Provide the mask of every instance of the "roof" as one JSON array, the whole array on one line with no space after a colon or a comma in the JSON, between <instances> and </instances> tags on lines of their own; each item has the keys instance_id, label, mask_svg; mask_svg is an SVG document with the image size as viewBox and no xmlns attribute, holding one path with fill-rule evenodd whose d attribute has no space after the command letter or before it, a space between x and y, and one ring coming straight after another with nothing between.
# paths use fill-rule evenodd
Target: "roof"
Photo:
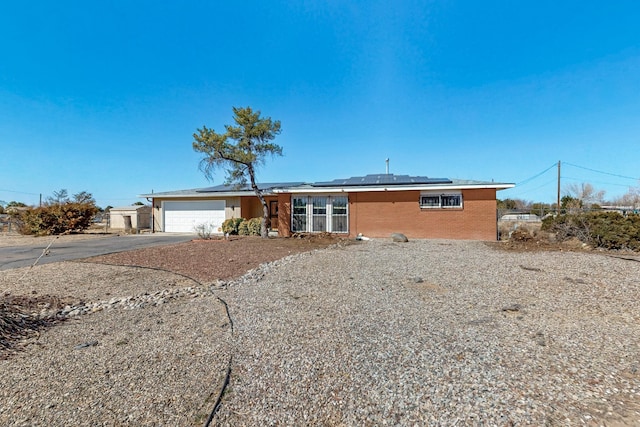
<instances>
[{"instance_id":1,"label":"roof","mask_svg":"<svg viewBox=\"0 0 640 427\"><path fill-rule=\"evenodd\" d=\"M212 193L220 197L233 197L254 194L253 190L249 184L235 185L228 185L225 184L216 186L200 188L152 193L139 195L138 197L152 198L155 197L178 198L182 197L189 198L204 198L212 196ZM266 194L273 193L275 189L279 189L299 186L305 184L302 182L284 182L280 183L257 183L258 187Z\"/></svg>"},{"instance_id":2,"label":"roof","mask_svg":"<svg viewBox=\"0 0 640 427\"><path fill-rule=\"evenodd\" d=\"M129 205L131 206L127 206L113 207L108 210L111 211L127 211L138 210L142 208L151 209L151 206L147 205Z\"/></svg>"},{"instance_id":3,"label":"roof","mask_svg":"<svg viewBox=\"0 0 640 427\"><path fill-rule=\"evenodd\" d=\"M485 181L463 180L443 178L432 178L424 176L417 176L386 174L373 174L369 175L311 183L297 182L263 183L257 185L266 194L280 193L327 192L389 191L416 190L455 190L477 188L493 188L498 190L515 187L510 183L498 183ZM253 192L249 184L239 185L220 185L211 187L146 194L139 195L139 197L154 198L205 198L214 195L218 197L250 196Z\"/></svg>"},{"instance_id":4,"label":"roof","mask_svg":"<svg viewBox=\"0 0 640 427\"><path fill-rule=\"evenodd\" d=\"M195 191L199 193L216 192L248 191L254 191L249 183L238 185L230 184L232 185L220 185L211 187L196 189ZM283 182L281 183L261 183L257 184L259 189L266 192L269 192L277 188L285 188L298 186L304 184L303 182Z\"/></svg>"},{"instance_id":5,"label":"roof","mask_svg":"<svg viewBox=\"0 0 640 427\"><path fill-rule=\"evenodd\" d=\"M451 180L444 178L431 178L423 176L417 176L413 177L408 175L380 174L372 174L361 177L352 177L345 179L336 179L332 181L322 182L318 182L311 184L315 187L351 186L393 185L426 184L447 183L451 183Z\"/></svg>"}]
</instances>

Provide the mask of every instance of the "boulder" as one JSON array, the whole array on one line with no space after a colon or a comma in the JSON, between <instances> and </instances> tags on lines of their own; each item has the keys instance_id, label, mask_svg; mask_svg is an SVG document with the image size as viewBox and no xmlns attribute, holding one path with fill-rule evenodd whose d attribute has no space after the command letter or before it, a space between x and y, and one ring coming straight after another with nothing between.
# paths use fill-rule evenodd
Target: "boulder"
<instances>
[{"instance_id":1,"label":"boulder","mask_svg":"<svg viewBox=\"0 0 640 427\"><path fill-rule=\"evenodd\" d=\"M395 242L408 242L408 239L404 234L400 233L392 233L391 236L392 241Z\"/></svg>"}]
</instances>

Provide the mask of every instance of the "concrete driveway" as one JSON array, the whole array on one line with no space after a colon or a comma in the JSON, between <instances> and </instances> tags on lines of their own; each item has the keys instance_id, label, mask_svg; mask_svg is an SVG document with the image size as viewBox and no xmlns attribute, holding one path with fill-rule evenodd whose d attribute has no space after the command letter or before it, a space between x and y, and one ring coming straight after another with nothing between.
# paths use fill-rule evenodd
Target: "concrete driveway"
<instances>
[{"instance_id":1,"label":"concrete driveway","mask_svg":"<svg viewBox=\"0 0 640 427\"><path fill-rule=\"evenodd\" d=\"M72 260L118 252L128 251L147 247L174 244L189 241L196 236L192 234L170 234L156 233L150 234L111 236L79 240L59 241L55 240L45 255L37 263L42 264ZM40 240L36 243L25 245L0 247L0 270L5 270L31 266L38 258L52 240Z\"/></svg>"}]
</instances>

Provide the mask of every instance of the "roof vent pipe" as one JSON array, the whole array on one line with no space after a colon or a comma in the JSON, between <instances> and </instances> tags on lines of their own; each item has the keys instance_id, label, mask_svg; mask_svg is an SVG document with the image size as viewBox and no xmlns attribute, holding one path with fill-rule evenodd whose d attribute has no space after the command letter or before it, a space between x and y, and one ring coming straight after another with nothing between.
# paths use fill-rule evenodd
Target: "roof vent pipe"
<instances>
[{"instance_id":1,"label":"roof vent pipe","mask_svg":"<svg viewBox=\"0 0 640 427\"><path fill-rule=\"evenodd\" d=\"M385 161L386 165L386 175L389 175L389 159L388 157Z\"/></svg>"}]
</instances>

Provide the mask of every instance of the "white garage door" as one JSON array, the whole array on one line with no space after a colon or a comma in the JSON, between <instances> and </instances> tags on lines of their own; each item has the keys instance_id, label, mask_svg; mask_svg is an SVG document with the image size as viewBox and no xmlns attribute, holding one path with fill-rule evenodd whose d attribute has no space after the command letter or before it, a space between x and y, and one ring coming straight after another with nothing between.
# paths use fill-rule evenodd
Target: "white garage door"
<instances>
[{"instance_id":1,"label":"white garage door","mask_svg":"<svg viewBox=\"0 0 640 427\"><path fill-rule=\"evenodd\" d=\"M217 200L213 201L172 201L164 202L163 206L164 216L164 232L181 232L194 233L196 226L203 224L211 224L213 232L217 232L222 223L225 219L225 200Z\"/></svg>"}]
</instances>

